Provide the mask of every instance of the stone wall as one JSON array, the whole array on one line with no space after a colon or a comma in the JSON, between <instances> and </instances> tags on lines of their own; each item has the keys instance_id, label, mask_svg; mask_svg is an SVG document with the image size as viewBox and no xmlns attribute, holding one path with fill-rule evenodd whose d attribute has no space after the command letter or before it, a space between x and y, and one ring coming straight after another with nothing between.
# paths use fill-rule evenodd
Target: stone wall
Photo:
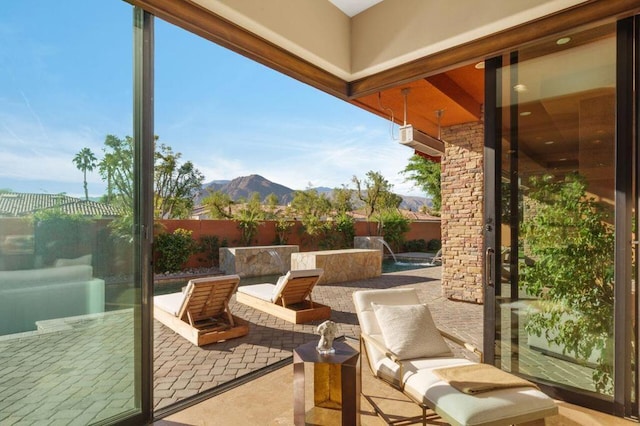
<instances>
[{"instance_id":1,"label":"stone wall","mask_svg":"<svg viewBox=\"0 0 640 426\"><path fill-rule=\"evenodd\" d=\"M442 137L446 142L445 153L442 159L442 176L441 183L442 205L441 215L443 252L442 271L442 287L443 295L450 299L480 303L483 302L482 264L483 236L483 161L484 127L482 121L454 126L443 129Z\"/></svg>"},{"instance_id":2,"label":"stone wall","mask_svg":"<svg viewBox=\"0 0 640 426\"><path fill-rule=\"evenodd\" d=\"M283 275L291 269L291 258L293 253L297 253L300 248L296 245L276 245L274 246L229 247L224 247L219 249L220 263L220 268L223 273L228 274L236 274L242 277L252 277L270 275Z\"/></svg>"},{"instance_id":3,"label":"stone wall","mask_svg":"<svg viewBox=\"0 0 640 426\"><path fill-rule=\"evenodd\" d=\"M324 284L363 280L380 276L382 272L382 252L378 249L344 249L340 250L329 250L294 253L291 256L291 270L300 270L321 268L325 271L317 284Z\"/></svg>"}]
</instances>

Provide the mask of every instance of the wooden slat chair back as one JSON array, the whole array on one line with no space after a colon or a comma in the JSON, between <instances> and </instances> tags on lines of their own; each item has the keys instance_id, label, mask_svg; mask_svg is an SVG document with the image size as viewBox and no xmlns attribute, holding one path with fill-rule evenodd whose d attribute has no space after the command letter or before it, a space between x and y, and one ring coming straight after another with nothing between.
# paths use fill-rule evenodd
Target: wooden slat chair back
<instances>
[{"instance_id":1,"label":"wooden slat chair back","mask_svg":"<svg viewBox=\"0 0 640 426\"><path fill-rule=\"evenodd\" d=\"M283 290L278 299L276 299L275 303L280 304L285 307L288 305L292 305L298 303L308 300L312 302L311 295L313 289L320 277L318 276L308 276L304 277L290 278L287 285Z\"/></svg>"},{"instance_id":2,"label":"wooden slat chair back","mask_svg":"<svg viewBox=\"0 0 640 426\"><path fill-rule=\"evenodd\" d=\"M234 324L233 319L228 306L228 301L233 293L235 293L239 284L239 278L236 276L221 276L219 277L210 277L191 280L186 290L187 294L178 316L180 319L193 325L200 321L206 320L224 315L232 327Z\"/></svg>"}]
</instances>

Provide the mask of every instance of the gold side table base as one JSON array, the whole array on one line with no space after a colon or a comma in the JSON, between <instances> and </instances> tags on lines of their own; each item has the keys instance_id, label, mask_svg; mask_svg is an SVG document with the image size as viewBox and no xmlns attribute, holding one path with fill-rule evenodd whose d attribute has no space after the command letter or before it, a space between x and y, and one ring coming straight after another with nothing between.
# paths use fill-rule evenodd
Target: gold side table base
<instances>
[{"instance_id":1,"label":"gold side table base","mask_svg":"<svg viewBox=\"0 0 640 426\"><path fill-rule=\"evenodd\" d=\"M314 406L342 410L342 425L360 425L360 382L358 365L359 351L342 342L334 342L335 354L321 355L316 351L316 342L310 342L296 348L293 355L294 361L294 424L298 426L305 426L305 362L314 363Z\"/></svg>"}]
</instances>

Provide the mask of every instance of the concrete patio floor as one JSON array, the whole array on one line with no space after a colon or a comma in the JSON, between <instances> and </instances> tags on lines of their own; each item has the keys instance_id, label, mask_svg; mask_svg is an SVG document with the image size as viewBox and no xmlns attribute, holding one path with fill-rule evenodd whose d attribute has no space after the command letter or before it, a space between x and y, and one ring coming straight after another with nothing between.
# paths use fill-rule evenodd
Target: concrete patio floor
<instances>
[{"instance_id":1,"label":"concrete patio floor","mask_svg":"<svg viewBox=\"0 0 640 426\"><path fill-rule=\"evenodd\" d=\"M181 424L289 424L291 417L285 412L273 416L267 409L284 401L286 409L291 409L291 369L289 364L293 349L304 343L317 340L316 323L295 325L237 303L232 298L231 311L250 322L250 331L247 336L198 348L161 324L154 321L154 405L157 415ZM50 330L0 338L0 424L87 424L136 407L131 397L134 384L131 339L123 330L131 329L131 309L54 321ZM332 320L338 324L340 334L356 338L360 335L351 295L353 291L361 289L404 287L416 287L422 301L429 305L436 323L443 329L481 348L483 327L483 305L452 301L442 297L440 286L440 266L385 274L374 279L319 286L314 290L314 300L332 307ZM552 369L544 360L545 356L535 351L523 350L520 358L530 357L524 364L541 369L569 383L584 382L585 375L578 365L554 359ZM173 415L178 410L175 402L195 403L208 395L240 382L246 377L252 380ZM212 417L207 410L221 401L233 401L234 395L241 399L252 401L249 405L232 403ZM607 422L563 423L558 424L613 424L621 419L607 418ZM473 354L458 349L457 355L473 358ZM269 366L274 367L266 376L257 378ZM279 385L259 386L272 380ZM253 422L251 416L258 416L259 422ZM43 399L54 402L42 404Z\"/></svg>"},{"instance_id":2,"label":"concrete patio floor","mask_svg":"<svg viewBox=\"0 0 640 426\"><path fill-rule=\"evenodd\" d=\"M154 325L154 404L156 409L162 409L171 404L215 387L291 357L293 349L302 344L317 339L315 328L319 322L304 324L292 324L268 314L235 302L233 297L230 307L232 313L250 322L250 330L247 336L200 347L195 346L157 321ZM440 266L386 274L376 278L362 281L316 286L313 293L314 300L330 306L332 310L331 319L338 324L340 335L359 337L359 328L351 297L353 291L362 289L398 287L417 287L423 301L430 305L435 320L448 330L476 345L482 345L482 306L473 304L449 301L440 295Z\"/></svg>"},{"instance_id":3,"label":"concrete patio floor","mask_svg":"<svg viewBox=\"0 0 640 426\"><path fill-rule=\"evenodd\" d=\"M294 325L243 305L232 302L231 309L235 314L250 321L251 328L248 336L199 348L195 347L160 324L156 324L156 408L161 410L169 404L182 398L188 398L202 391L210 390L219 385L270 365L290 359L294 348L309 341L316 341L315 323ZM332 307L332 320L339 324L340 334L355 338L359 337L359 328L351 297L354 290L375 288L412 287L418 290L421 300L428 305L437 324L442 328L482 349L483 317L483 305L448 300L441 295L440 282L441 267L433 267L385 274L377 278L361 281L319 286L314 290L314 300ZM292 367L287 365L229 391L217 395L205 401L170 415L156 423L160 425L257 424L273 425L292 424ZM562 403L560 415L546 423L557 425L581 425L628 424L632 422ZM401 394L380 386L378 381L372 379L365 368L363 372L363 386L381 394L384 399L391 400L390 410L403 414L414 409ZM550 374L560 376L568 383L583 385L586 379L584 368L566 361L554 360L555 368L551 368ZM523 351L519 355L528 359L528 365L549 370L549 364L542 360L545 356L535 351ZM361 404L363 424L382 424L380 419L375 416L364 398ZM474 359L475 355L465 350L456 349L456 355Z\"/></svg>"}]
</instances>

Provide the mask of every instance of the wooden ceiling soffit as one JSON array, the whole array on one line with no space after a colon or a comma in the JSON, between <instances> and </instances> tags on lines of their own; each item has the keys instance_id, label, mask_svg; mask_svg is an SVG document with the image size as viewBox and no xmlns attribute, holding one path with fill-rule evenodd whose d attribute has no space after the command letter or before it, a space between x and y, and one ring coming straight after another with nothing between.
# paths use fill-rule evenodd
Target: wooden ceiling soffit
<instances>
[{"instance_id":1,"label":"wooden ceiling soffit","mask_svg":"<svg viewBox=\"0 0 640 426\"><path fill-rule=\"evenodd\" d=\"M481 103L476 102L474 98L447 75L444 73L425 78L426 80L438 90L456 102L459 106L467 111L477 119L480 120L481 116Z\"/></svg>"},{"instance_id":2,"label":"wooden ceiling soffit","mask_svg":"<svg viewBox=\"0 0 640 426\"><path fill-rule=\"evenodd\" d=\"M351 81L349 94L352 99L378 92L402 84L435 75L472 62L486 59L514 49L535 40L563 32L569 29L617 18L630 16L640 11L640 0L594 0L542 18L436 53L352 82Z\"/></svg>"},{"instance_id":3,"label":"wooden ceiling soffit","mask_svg":"<svg viewBox=\"0 0 640 426\"><path fill-rule=\"evenodd\" d=\"M164 0L126 0L131 4L139 7L164 20L271 68L282 73L342 99L347 99L348 91L348 83L299 57L260 37L199 6L188 1Z\"/></svg>"}]
</instances>

